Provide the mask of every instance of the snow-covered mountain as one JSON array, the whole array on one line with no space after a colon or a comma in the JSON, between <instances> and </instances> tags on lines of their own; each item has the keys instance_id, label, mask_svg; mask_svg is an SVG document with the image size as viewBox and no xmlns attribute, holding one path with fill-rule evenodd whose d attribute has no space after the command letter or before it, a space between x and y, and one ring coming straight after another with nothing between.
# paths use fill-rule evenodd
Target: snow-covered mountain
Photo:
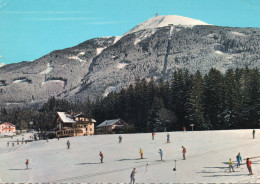
<instances>
[{"instance_id":1,"label":"snow-covered mountain","mask_svg":"<svg viewBox=\"0 0 260 184\"><path fill-rule=\"evenodd\" d=\"M129 34L143 30L149 29L153 29L161 27L169 26L170 25L177 26L192 27L196 25L210 25L206 23L199 20L194 19L186 17L175 15L167 15L165 16L158 16L151 18L144 22L138 25L126 33L127 34Z\"/></svg>"},{"instance_id":2,"label":"snow-covered mountain","mask_svg":"<svg viewBox=\"0 0 260 184\"><path fill-rule=\"evenodd\" d=\"M98 96L105 96L110 92L117 91L134 83L137 78L151 78L169 80L172 78L174 71L181 69L186 69L193 73L198 70L203 74L207 73L209 69L213 67L223 72L230 68L243 67L255 68L260 66L260 28L240 28L213 26L201 21L179 16L168 16L160 16L152 18L138 25L121 36L95 38L84 42L76 46L61 50L54 51L32 62L23 62L6 65L0 68L0 106L9 107L18 106L25 107L45 102L51 96L73 100L84 100L89 96L91 100Z\"/></svg>"},{"instance_id":3,"label":"snow-covered mountain","mask_svg":"<svg viewBox=\"0 0 260 184\"><path fill-rule=\"evenodd\" d=\"M122 135L122 143L118 144L118 135L100 135L64 138L59 140L55 139L37 141L24 144L16 145L15 140L17 139L21 140L23 136L11 138L0 138L0 183L109 183L130 183L130 172L135 168L137 172L135 176L136 183L245 183L260 183L260 159L259 155L260 147L260 138L256 133L256 138L252 140L252 130L225 130L221 131L173 132L169 132L171 143L166 143L166 133L156 133L154 141L150 133L140 134L126 134ZM248 173L244 158L259 156L251 160L252 166L253 176L248 175ZM243 160L241 166L237 168L236 155L240 152ZM231 157L235 172L228 172L228 162ZM182 160L182 146L186 147L187 151L186 156L187 160ZM104 163L100 165L100 160L99 153L101 150L104 155ZM163 161L160 161L158 149L162 149L163 153ZM143 149L144 159L140 159L139 148ZM29 161L29 170L25 170L25 162L27 158ZM67 140L70 140L71 145L69 150L66 145ZM26 133L24 136L25 140L31 139ZM172 171L175 166L176 159L176 171ZM7 147L8 140L11 144ZM15 146L11 146L14 140Z\"/></svg>"},{"instance_id":4,"label":"snow-covered mountain","mask_svg":"<svg viewBox=\"0 0 260 184\"><path fill-rule=\"evenodd\" d=\"M3 67L5 64L6 63L0 63L0 67Z\"/></svg>"}]
</instances>

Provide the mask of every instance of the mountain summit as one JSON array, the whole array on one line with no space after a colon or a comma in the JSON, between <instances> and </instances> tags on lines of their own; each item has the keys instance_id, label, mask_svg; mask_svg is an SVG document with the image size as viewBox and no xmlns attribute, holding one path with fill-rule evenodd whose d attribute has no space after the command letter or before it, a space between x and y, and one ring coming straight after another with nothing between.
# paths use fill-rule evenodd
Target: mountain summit
<instances>
[{"instance_id":1,"label":"mountain summit","mask_svg":"<svg viewBox=\"0 0 260 184\"><path fill-rule=\"evenodd\" d=\"M135 32L146 29L151 29L156 28L163 27L171 25L178 26L192 27L196 25L210 25L202 21L186 17L175 15L167 15L165 16L158 16L151 18L144 22L136 26L128 32L126 34L134 33Z\"/></svg>"}]
</instances>

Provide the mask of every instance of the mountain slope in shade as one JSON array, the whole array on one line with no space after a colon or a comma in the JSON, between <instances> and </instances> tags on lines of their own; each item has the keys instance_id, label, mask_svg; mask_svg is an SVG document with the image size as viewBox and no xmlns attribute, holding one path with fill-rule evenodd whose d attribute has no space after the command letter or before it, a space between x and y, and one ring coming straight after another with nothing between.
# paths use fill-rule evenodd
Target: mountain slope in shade
<instances>
[{"instance_id":1,"label":"mountain slope in shade","mask_svg":"<svg viewBox=\"0 0 260 184\"><path fill-rule=\"evenodd\" d=\"M199 20L194 19L186 17L175 15L167 15L165 16L158 16L151 18L144 22L136 26L128 32L125 34L128 34L143 30L147 29L151 29L168 26L171 25L175 26L179 26L192 27L196 25L210 25L206 23Z\"/></svg>"}]
</instances>

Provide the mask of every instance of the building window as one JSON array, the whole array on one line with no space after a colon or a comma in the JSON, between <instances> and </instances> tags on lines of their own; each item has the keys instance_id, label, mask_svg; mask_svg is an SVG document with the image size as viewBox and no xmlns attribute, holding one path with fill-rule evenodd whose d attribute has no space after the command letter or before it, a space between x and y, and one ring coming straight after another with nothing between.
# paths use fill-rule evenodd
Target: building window
<instances>
[{"instance_id":1,"label":"building window","mask_svg":"<svg viewBox=\"0 0 260 184\"><path fill-rule=\"evenodd\" d=\"M92 131L92 128L90 128L90 131Z\"/></svg>"}]
</instances>

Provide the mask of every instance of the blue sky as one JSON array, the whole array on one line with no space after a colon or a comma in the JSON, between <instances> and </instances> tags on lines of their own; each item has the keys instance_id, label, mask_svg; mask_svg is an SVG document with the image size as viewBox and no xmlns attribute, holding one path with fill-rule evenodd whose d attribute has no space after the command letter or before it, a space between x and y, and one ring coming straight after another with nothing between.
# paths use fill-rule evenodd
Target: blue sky
<instances>
[{"instance_id":1,"label":"blue sky","mask_svg":"<svg viewBox=\"0 0 260 184\"><path fill-rule=\"evenodd\" d=\"M0 0L0 63L14 63L24 61L32 61L52 51L74 46L89 39L104 36L117 36L123 34L138 24L154 16L156 12L160 15L178 15L200 20L210 24L221 26L242 27L255 27L260 28L260 0Z\"/></svg>"}]
</instances>

